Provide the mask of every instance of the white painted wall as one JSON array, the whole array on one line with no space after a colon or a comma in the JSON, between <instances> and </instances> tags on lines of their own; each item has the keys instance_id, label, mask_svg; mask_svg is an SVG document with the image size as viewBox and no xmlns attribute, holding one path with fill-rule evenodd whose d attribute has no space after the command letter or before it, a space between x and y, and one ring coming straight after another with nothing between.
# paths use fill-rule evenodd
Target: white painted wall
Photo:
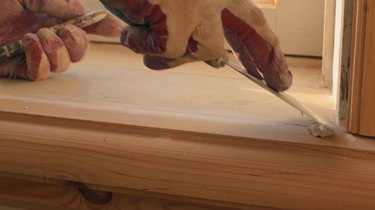
<instances>
[{"instance_id":1,"label":"white painted wall","mask_svg":"<svg viewBox=\"0 0 375 210\"><path fill-rule=\"evenodd\" d=\"M275 22L275 32L279 37L282 49L286 54L314 56L322 56L323 42L324 18L324 0L278 0L277 2Z\"/></svg>"}]
</instances>

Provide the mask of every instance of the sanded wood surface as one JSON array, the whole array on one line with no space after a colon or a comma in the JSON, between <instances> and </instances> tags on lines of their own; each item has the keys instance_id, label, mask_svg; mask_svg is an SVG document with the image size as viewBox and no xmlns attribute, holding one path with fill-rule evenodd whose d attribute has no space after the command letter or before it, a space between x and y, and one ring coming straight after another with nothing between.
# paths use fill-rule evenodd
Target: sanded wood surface
<instances>
[{"instance_id":1,"label":"sanded wood surface","mask_svg":"<svg viewBox=\"0 0 375 210\"><path fill-rule=\"evenodd\" d=\"M50 80L36 83L22 81L0 80L0 110L8 112L33 114L66 118L130 124L200 132L216 133L230 135L271 139L277 137L281 140L298 139L302 136L309 138L307 128L313 122L306 116L302 116L299 112L271 94L260 88L230 68L214 69L203 63L190 64L168 71L151 71L143 66L142 57L130 52L121 46L94 44L90 53L85 61L72 66L68 73L52 75ZM294 84L290 91L292 95L309 107L328 119L334 120L334 107L331 92L327 89L319 88L321 60L308 59L302 60L291 58L287 59L295 76ZM226 126L216 126L221 123Z\"/></svg>"},{"instance_id":2,"label":"sanded wood surface","mask_svg":"<svg viewBox=\"0 0 375 210\"><path fill-rule=\"evenodd\" d=\"M251 84L248 80L228 69L214 70L202 64L191 64L174 70L162 72L152 72L142 66L139 57L131 54L118 46L93 45L93 51L85 62L73 66L70 71L40 83L6 80L0 80L0 174L5 173L79 183L101 190L122 194L129 190L210 201L205 205L223 207L223 202L250 208L254 206L285 209L375 209L375 184L373 180L375 173L375 142L364 139L346 139L336 136L323 141L310 136L306 130L311 121L280 101ZM331 97L328 90L318 88L320 74L314 61L301 63L292 59L297 79L291 93L306 104L318 109L319 113L331 117L333 113ZM60 201L74 197L75 193L67 192L67 197L62 197ZM308 78L304 73L311 71ZM79 198L72 203L77 205ZM305 77L309 80L299 80Z\"/></svg>"}]
</instances>

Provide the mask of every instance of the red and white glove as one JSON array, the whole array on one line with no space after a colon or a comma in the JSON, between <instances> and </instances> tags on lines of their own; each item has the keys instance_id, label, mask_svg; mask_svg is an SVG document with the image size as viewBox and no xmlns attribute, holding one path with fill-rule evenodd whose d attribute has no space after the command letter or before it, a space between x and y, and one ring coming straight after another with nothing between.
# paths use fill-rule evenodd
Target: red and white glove
<instances>
[{"instance_id":1,"label":"red and white glove","mask_svg":"<svg viewBox=\"0 0 375 210\"><path fill-rule=\"evenodd\" d=\"M48 78L50 72L63 72L67 70L71 62L78 62L83 58L89 47L89 42L86 32L109 36L118 36L124 25L117 20L112 16L107 16L106 19L95 25L86 28L85 31L75 26L66 26L56 34L48 28L57 24L82 15L87 11L80 0L2 0L0 4L2 11L0 15L0 46L4 45L14 40L21 39L23 43L24 54L18 55L8 59L0 61L0 77L5 77L30 80L36 81Z\"/></svg>"},{"instance_id":2,"label":"red and white glove","mask_svg":"<svg viewBox=\"0 0 375 210\"><path fill-rule=\"evenodd\" d=\"M260 9L256 7L251 0L100 0L110 11L131 25L123 30L121 39L123 44L138 53L145 54L144 59L145 65L152 69L168 69L191 61L203 60L214 66L221 66L226 63L227 57L224 47L224 37L225 37L249 73L260 79L264 79L269 86L279 92L288 89L292 83L292 75L288 68L277 38L270 28Z\"/></svg>"}]
</instances>

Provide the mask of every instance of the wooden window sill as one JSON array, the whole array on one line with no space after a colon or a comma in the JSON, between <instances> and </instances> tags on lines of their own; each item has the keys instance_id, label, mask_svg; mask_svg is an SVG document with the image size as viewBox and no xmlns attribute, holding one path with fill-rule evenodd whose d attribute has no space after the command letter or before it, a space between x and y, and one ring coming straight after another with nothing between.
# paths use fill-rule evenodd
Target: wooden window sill
<instances>
[{"instance_id":1,"label":"wooden window sill","mask_svg":"<svg viewBox=\"0 0 375 210\"><path fill-rule=\"evenodd\" d=\"M142 65L142 56L133 54L119 45L101 44L93 44L89 57L82 63L73 65L69 71L62 74L54 74L46 81L36 83L23 81L5 80L0 81L0 86L2 90L0 94L1 105L0 110L4 112L26 114L77 120L81 120L176 130L251 138L298 142L302 140L317 142L315 138L308 135L307 128L313 122L307 117L303 116L297 111L265 91L259 88L250 81L229 68L219 69L214 69L203 63L190 64L179 68L167 71L151 71ZM334 122L334 105L329 89L318 88L320 60L303 60L290 58L288 62L293 66L295 78L294 86L289 92L304 103Z\"/></svg>"},{"instance_id":2,"label":"wooden window sill","mask_svg":"<svg viewBox=\"0 0 375 210\"><path fill-rule=\"evenodd\" d=\"M369 209L375 207L374 183L375 149L373 141L352 137L353 141L342 140L338 135L324 141L311 137L306 130L311 121L283 103L253 86L250 82L228 69L217 70L211 69L202 64L191 64L171 71L154 72L144 68L138 55L130 53L120 46L93 44L91 53L85 62L73 66L70 71L60 75L55 75L47 81L35 83L30 82L5 80L0 81L0 174L13 174L59 180L81 182L99 189L123 192L128 189L138 191L201 199L240 205L245 209L249 205L287 209L310 209L318 200L320 209ZM316 88L317 75L310 72L311 80L298 80L304 75L302 70L295 72L296 84L290 92L320 112L334 117L329 90ZM305 71L313 70L315 66L313 61ZM290 60L297 70L299 65L297 61Z\"/></svg>"}]
</instances>

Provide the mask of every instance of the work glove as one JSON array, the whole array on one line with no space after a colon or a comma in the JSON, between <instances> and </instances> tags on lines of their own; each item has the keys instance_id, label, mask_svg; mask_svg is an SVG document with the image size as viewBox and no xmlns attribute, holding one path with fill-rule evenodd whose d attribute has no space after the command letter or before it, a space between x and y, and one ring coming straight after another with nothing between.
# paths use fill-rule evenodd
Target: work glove
<instances>
[{"instance_id":1,"label":"work glove","mask_svg":"<svg viewBox=\"0 0 375 210\"><path fill-rule=\"evenodd\" d=\"M0 47L10 42L19 39L23 42L22 46L25 53L9 58L0 61L0 77L5 77L30 80L36 81L48 78L50 72L55 72L59 73L67 70L71 62L78 62L83 58L87 51L89 46L89 42L86 32L108 36L119 36L121 29L126 25L112 16L108 16L98 24L85 28L85 31L73 25L67 26L55 33L47 28L85 14L86 10L81 0L2 0L0 3L1 12L0 17Z\"/></svg>"},{"instance_id":2,"label":"work glove","mask_svg":"<svg viewBox=\"0 0 375 210\"><path fill-rule=\"evenodd\" d=\"M100 0L110 11L129 24L122 32L121 43L136 52L144 54L144 64L152 69L168 69L185 63L199 60L204 61L215 67L223 66L228 60L224 45L226 39L243 65L250 74L260 79L264 79L268 86L278 91L284 91L292 85L292 75L287 66L285 58L280 48L278 38L271 30L261 10L255 6L251 0Z\"/></svg>"}]
</instances>

